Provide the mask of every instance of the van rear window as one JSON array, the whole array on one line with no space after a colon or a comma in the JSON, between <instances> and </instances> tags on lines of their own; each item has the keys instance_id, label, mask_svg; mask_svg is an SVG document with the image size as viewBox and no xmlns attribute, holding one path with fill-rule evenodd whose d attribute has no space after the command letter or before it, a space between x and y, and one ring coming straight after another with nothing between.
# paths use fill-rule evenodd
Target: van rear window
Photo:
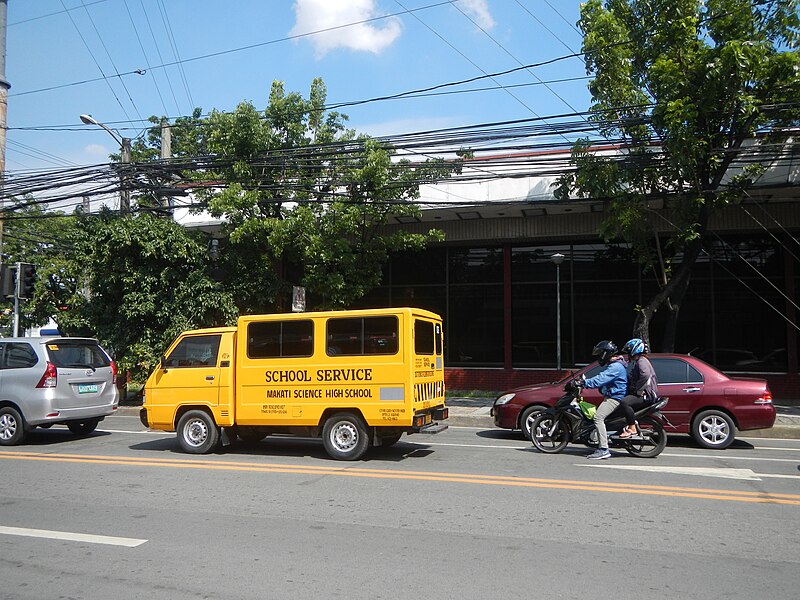
<instances>
[{"instance_id":1,"label":"van rear window","mask_svg":"<svg viewBox=\"0 0 800 600\"><path fill-rule=\"evenodd\" d=\"M414 322L414 335L415 353L419 354L434 355L434 323L417 319Z\"/></svg>"},{"instance_id":2,"label":"van rear window","mask_svg":"<svg viewBox=\"0 0 800 600\"><path fill-rule=\"evenodd\" d=\"M93 368L108 367L110 364L110 359L97 344L87 342L59 340L46 344L50 361L57 367L70 368Z\"/></svg>"}]
</instances>

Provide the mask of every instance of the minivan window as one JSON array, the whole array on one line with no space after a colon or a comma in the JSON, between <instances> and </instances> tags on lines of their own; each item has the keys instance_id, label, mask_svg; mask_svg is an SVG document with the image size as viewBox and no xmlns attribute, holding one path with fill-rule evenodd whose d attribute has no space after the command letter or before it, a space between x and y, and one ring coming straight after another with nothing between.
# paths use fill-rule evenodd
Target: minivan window
<instances>
[{"instance_id":1,"label":"minivan window","mask_svg":"<svg viewBox=\"0 0 800 600\"><path fill-rule=\"evenodd\" d=\"M664 384L703 383L703 376L699 371L685 361L678 359L658 359L651 359L656 375L659 384Z\"/></svg>"},{"instance_id":2,"label":"minivan window","mask_svg":"<svg viewBox=\"0 0 800 600\"><path fill-rule=\"evenodd\" d=\"M49 359L56 367L69 368L93 368L108 367L110 364L110 359L96 343L76 340L74 341L58 340L46 344L48 352Z\"/></svg>"},{"instance_id":3,"label":"minivan window","mask_svg":"<svg viewBox=\"0 0 800 600\"><path fill-rule=\"evenodd\" d=\"M219 335L200 335L183 338L165 360L165 366L173 368L189 368L215 366L217 363L217 357L221 336Z\"/></svg>"},{"instance_id":4,"label":"minivan window","mask_svg":"<svg viewBox=\"0 0 800 600\"><path fill-rule=\"evenodd\" d=\"M307 357L313 355L313 322L309 320L290 320L288 321L275 321L253 322L248 325L247 334L248 338L247 351L249 358Z\"/></svg>"},{"instance_id":5,"label":"minivan window","mask_svg":"<svg viewBox=\"0 0 800 600\"><path fill-rule=\"evenodd\" d=\"M327 321L326 329L327 351L328 356L388 355L396 354L398 350L398 320L395 316L380 317L332 318Z\"/></svg>"},{"instance_id":6,"label":"minivan window","mask_svg":"<svg viewBox=\"0 0 800 600\"><path fill-rule=\"evenodd\" d=\"M0 350L2 353L2 359L0 363L0 368L5 369L28 368L35 366L39 360L36 353L29 343L20 343L10 342L8 343L3 343Z\"/></svg>"}]
</instances>

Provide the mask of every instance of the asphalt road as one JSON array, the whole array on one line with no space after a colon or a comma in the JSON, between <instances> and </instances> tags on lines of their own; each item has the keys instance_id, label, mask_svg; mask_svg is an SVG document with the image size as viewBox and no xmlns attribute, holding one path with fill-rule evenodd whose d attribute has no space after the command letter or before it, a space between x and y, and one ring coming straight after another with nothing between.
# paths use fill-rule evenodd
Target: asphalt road
<instances>
[{"instance_id":1,"label":"asphalt road","mask_svg":"<svg viewBox=\"0 0 800 600\"><path fill-rule=\"evenodd\" d=\"M0 598L27 599L62 598L233 599L298 598L623 598L797 598L800 564L796 531L800 522L800 440L744 439L720 453L699 449L687 439L675 439L660 457L648 461L620 454L598 464L584 459L585 448L571 447L560 455L541 455L514 433L490 429L454 427L438 436L407 436L393 448L373 451L368 460L350 464L329 460L318 441L276 437L206 456L182 455L173 434L144 431L134 416L108 418L94 435L79 440L62 428L36 432L25 446L0 449L3 479L0 503Z\"/></svg>"}]
</instances>

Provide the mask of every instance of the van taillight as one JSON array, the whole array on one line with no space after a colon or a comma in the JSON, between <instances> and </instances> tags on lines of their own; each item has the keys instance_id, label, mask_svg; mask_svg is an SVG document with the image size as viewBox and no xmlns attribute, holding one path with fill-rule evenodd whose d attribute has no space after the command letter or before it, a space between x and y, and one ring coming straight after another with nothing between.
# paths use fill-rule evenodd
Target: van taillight
<instances>
[{"instance_id":1,"label":"van taillight","mask_svg":"<svg viewBox=\"0 0 800 600\"><path fill-rule=\"evenodd\" d=\"M110 366L112 374L112 381L116 382L117 372L117 366L114 360L110 361Z\"/></svg>"},{"instance_id":2,"label":"van taillight","mask_svg":"<svg viewBox=\"0 0 800 600\"><path fill-rule=\"evenodd\" d=\"M758 398L755 402L757 404L772 404L773 399L770 391L766 390L762 396Z\"/></svg>"},{"instance_id":3,"label":"van taillight","mask_svg":"<svg viewBox=\"0 0 800 600\"><path fill-rule=\"evenodd\" d=\"M36 387L39 388L53 388L57 386L57 371L56 367L52 363L48 361L47 363L45 372Z\"/></svg>"}]
</instances>

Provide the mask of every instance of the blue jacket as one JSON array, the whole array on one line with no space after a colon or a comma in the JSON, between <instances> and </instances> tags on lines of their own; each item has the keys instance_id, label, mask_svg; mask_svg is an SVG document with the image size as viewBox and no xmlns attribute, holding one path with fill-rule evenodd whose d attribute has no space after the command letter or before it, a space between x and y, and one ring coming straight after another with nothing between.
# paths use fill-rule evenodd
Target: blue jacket
<instances>
[{"instance_id":1,"label":"blue jacket","mask_svg":"<svg viewBox=\"0 0 800 600\"><path fill-rule=\"evenodd\" d=\"M615 361L609 363L604 370L597 375L585 381L585 387L592 389L599 389L605 398L611 398L616 400L620 400L626 395L627 389L627 374L624 362L620 361Z\"/></svg>"}]
</instances>

